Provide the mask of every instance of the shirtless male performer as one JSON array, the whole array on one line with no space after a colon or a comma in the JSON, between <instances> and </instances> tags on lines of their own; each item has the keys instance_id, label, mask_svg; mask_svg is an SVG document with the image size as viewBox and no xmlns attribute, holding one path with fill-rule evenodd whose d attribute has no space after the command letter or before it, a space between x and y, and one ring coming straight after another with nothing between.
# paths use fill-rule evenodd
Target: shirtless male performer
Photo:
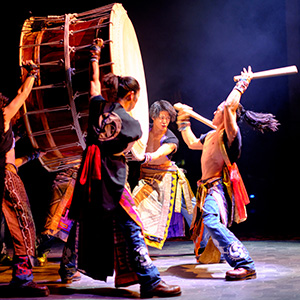
<instances>
[{"instance_id":1,"label":"shirtless male performer","mask_svg":"<svg viewBox=\"0 0 300 300\"><path fill-rule=\"evenodd\" d=\"M225 159L220 145L226 146L225 147L230 163L234 163L240 155L241 145L241 136L237 121L240 118L256 129L262 132L267 130L272 131L276 131L279 124L272 114L257 113L245 110L240 103L241 95L244 93L253 77L251 66L241 72L242 78L236 85L225 101L220 104L214 114L213 125L216 125L216 130L211 131L199 138L195 136L191 129L189 119L189 110L193 109L185 104L179 112L177 122L179 131L181 131L183 139L190 149L198 150L202 150L201 165L202 177L199 183L197 194L197 204L194 217L194 221L193 233L201 237L201 234L206 230L212 239L214 244L218 249L226 260L234 269L226 272L226 280L240 280L257 278L254 263L247 250L244 246L227 227L231 222L233 218L228 212L236 210L230 208L234 203L226 200L225 177L222 175L225 167Z\"/></svg>"}]
</instances>

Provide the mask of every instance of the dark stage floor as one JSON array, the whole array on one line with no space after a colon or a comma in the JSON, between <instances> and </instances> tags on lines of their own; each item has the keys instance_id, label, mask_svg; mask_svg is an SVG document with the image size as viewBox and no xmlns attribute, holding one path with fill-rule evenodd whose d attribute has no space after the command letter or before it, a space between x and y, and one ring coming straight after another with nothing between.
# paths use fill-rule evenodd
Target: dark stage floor
<instances>
[{"instance_id":1,"label":"dark stage floor","mask_svg":"<svg viewBox=\"0 0 300 300\"><path fill-rule=\"evenodd\" d=\"M255 262L258 274L257 279L238 282L228 282L224 281L225 272L230 268L226 263L222 264L201 265L196 263L193 254L193 243L188 241L168 241L163 250L149 249L152 257L166 282L180 285L183 291L182 296L176 299L193 300L197 299L214 300L230 300L234 299L243 300L253 300L258 299L269 300L300 299L300 241L258 241L244 242ZM62 285L58 276L59 258L62 249L61 245L57 245L49 255L49 264L44 267L36 267L34 271L35 281L47 284L51 291L51 295L46 299L130 299L139 297L139 285L134 285L125 289L115 289L113 278L109 278L107 283L93 280L83 275L82 280L68 285ZM0 299L2 299L1 286L9 282L11 278L11 270L7 267L0 266Z\"/></svg>"}]
</instances>

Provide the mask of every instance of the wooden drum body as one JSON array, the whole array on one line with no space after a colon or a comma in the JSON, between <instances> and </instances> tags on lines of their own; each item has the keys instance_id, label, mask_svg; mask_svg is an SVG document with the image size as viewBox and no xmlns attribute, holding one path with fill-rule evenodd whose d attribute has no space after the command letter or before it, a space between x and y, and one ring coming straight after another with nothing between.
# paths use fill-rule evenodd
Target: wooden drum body
<instances>
[{"instance_id":1,"label":"wooden drum body","mask_svg":"<svg viewBox=\"0 0 300 300\"><path fill-rule=\"evenodd\" d=\"M104 40L105 47L102 49L100 63L100 78L110 72L122 76L132 76L137 79L141 87L140 98L135 108L129 113L140 122L143 133L141 139L134 144L132 151L135 158L139 160L143 158L148 138L149 124L147 90L142 60L138 42L133 26L125 10L121 4L113 4L87 12L75 14L67 14L63 16L32 17L24 22L20 42L20 66L22 61L33 60L40 68L37 81L32 92L23 107L24 120L27 132L33 146L47 152L40 160L43 166L49 171L57 171L77 164L85 147L85 139L88 122L89 90L89 78L88 74L89 62L89 48L95 38L100 38ZM26 77L25 71L22 75L23 82ZM105 89L101 90L105 98Z\"/></svg>"}]
</instances>

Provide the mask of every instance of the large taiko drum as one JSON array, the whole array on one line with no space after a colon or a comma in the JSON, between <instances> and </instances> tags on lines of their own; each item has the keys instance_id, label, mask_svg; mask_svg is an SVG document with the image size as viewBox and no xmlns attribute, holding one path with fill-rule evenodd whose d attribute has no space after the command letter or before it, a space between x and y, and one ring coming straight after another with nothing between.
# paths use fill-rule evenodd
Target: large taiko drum
<instances>
[{"instance_id":1,"label":"large taiko drum","mask_svg":"<svg viewBox=\"0 0 300 300\"><path fill-rule=\"evenodd\" d=\"M132 76L137 79L141 87L139 102L130 114L140 122L143 133L142 138L135 143L131 152L138 161L143 158L148 138L149 122L146 84L141 54L134 28L125 10L121 4L111 4L97 9L82 13L68 14L62 16L32 17L24 22L20 40L20 61L33 60L40 68L37 81L23 108L24 120L27 132L33 147L42 149L48 153L39 159L43 165L49 172L60 170L78 163L82 153L86 146L85 139L87 128L89 97L88 99L89 83L88 69L89 65L89 47L95 38L100 38L104 40L105 47L101 50L100 69L101 81L105 74L112 72L117 75L126 76ZM25 71L22 75L23 82L26 76ZM105 97L105 89L102 89L102 93Z\"/></svg>"}]
</instances>

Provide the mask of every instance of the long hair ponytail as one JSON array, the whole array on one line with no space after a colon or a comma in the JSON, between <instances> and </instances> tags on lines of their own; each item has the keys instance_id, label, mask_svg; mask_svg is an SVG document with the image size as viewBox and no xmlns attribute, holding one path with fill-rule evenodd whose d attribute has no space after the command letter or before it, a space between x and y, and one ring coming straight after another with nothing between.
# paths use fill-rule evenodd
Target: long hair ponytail
<instances>
[{"instance_id":1,"label":"long hair ponytail","mask_svg":"<svg viewBox=\"0 0 300 300\"><path fill-rule=\"evenodd\" d=\"M273 132L277 131L280 124L273 114L269 113L260 113L247 110L240 104L236 112L237 116L237 121L244 121L248 124L253 128L263 133L268 131L272 131Z\"/></svg>"},{"instance_id":2,"label":"long hair ponytail","mask_svg":"<svg viewBox=\"0 0 300 300\"><path fill-rule=\"evenodd\" d=\"M128 92L133 91L136 93L140 90L140 86L137 80L134 78L130 76L123 76L125 77L114 75L113 73L109 73L104 76L103 81L104 85L108 90L106 91L108 96L109 100L115 102L119 99L125 97Z\"/></svg>"}]
</instances>

